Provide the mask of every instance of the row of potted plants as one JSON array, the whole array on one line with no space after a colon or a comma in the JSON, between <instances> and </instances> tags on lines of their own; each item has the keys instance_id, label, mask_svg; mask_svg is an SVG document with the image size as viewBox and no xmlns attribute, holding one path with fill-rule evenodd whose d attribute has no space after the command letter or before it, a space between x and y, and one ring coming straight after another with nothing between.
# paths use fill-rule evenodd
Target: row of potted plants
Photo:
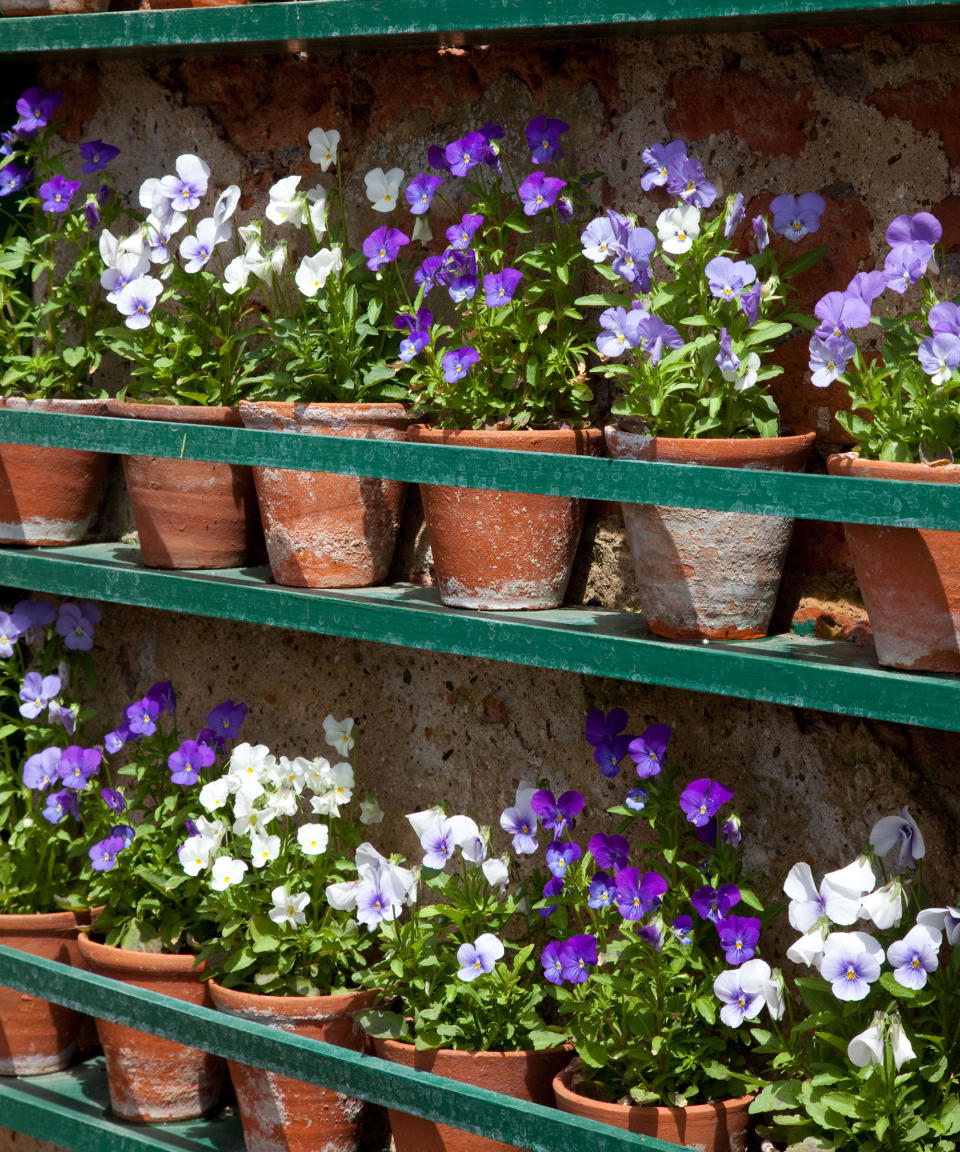
<instances>
[{"instance_id":1,"label":"row of potted plants","mask_svg":"<svg viewBox=\"0 0 960 1152\"><path fill-rule=\"evenodd\" d=\"M339 133L317 128L308 137L317 183L307 191L296 173L274 183L262 218L236 225L241 190L232 184L215 197L210 169L200 157L184 153L171 172L140 184L137 213L121 203L105 174L117 150L96 140L79 146L88 187L66 175L77 162L56 141L58 93L25 91L0 164L0 196L16 196L25 228L7 238L0 261L0 311L5 326L5 403L84 404L89 411L151 419L238 424L278 431L581 454L607 450L617 458L787 470L803 469L815 435L783 429L767 383L780 373L775 348L796 328L809 330L812 385L846 384L853 410L839 417L863 455L833 458L833 472L951 481L960 339L956 305L932 285L940 224L926 212L891 223L884 270L866 273L817 302L814 318L797 312L790 281L818 260L821 248L784 261L779 249L817 231L826 203L817 193L779 196L749 222L740 193L722 199L682 140L646 149L641 183L657 212L654 232L636 215L599 207L593 195L600 173L573 173L561 147L569 125L542 115L529 122L520 155L495 123L428 152L428 169L407 181L400 168L374 169L364 177L369 213L385 221L358 244L350 237ZM248 561L259 535L256 490L274 579L283 584L359 587L386 579L406 492L396 481L260 467L255 469L129 456L123 461L147 565L230 568ZM646 625L660 635L709 639L765 635L792 529L790 518L628 504L623 507ZM471 608L543 608L562 603L583 515L582 500L425 485L421 489L440 595L449 605ZM901 530L898 570L917 574L873 591L874 555L856 562L882 662L897 667L960 670L949 534ZM86 532L103 466L91 454L53 449L44 469L59 478L71 461L82 465L83 480L56 483L54 511L22 513L41 486L19 463L37 450L4 446L10 513L0 512L6 542L59 543ZM95 377L107 352L129 365L129 380L109 399ZM591 380L608 379L617 394L606 433L588 425L597 411ZM891 532L851 526L850 546L867 551ZM881 352L858 352L851 337L864 328L885 333ZM64 512L65 499L93 480L83 507ZM134 230L114 235L121 212Z\"/></svg>"},{"instance_id":2,"label":"row of potted plants","mask_svg":"<svg viewBox=\"0 0 960 1152\"><path fill-rule=\"evenodd\" d=\"M796 864L784 883L790 923L801 936L786 955L812 972L792 981L770 966L769 929L773 916L742 860L743 831L728 788L671 762L669 727L656 723L635 736L623 709L590 712L584 731L598 769L607 778L629 777L609 831L598 829L581 793L556 778L521 784L498 819L498 832L439 806L409 814L411 862L373 843L384 815L374 795L358 787L354 721L323 720L325 755L289 757L237 738L249 723L246 706L228 700L211 711L202 730L184 739L174 685L164 681L124 708L120 723L96 743L83 730L90 720L74 703L99 615L92 604L24 602L0 616L0 667L6 758L0 790L0 940L15 947L77 963L74 946L93 971L187 1000L394 1060L694 1147L745 1151L751 1112L792 1149L953 1150L960 1127L958 1058L960 908L932 906L922 881L923 837L908 810L877 821L862 856L816 883L808 863ZM211 1113L219 1102L224 1063L202 1052L100 1020L113 1111L126 1120L160 1122ZM339 1093L231 1064L249 1152L357 1148L364 1110ZM65 1066L77 1020L42 1002L0 990L0 1071L24 1075ZM501 1149L504 1145L459 1134L407 1115L390 1117L398 1152L435 1148Z\"/></svg>"}]
</instances>

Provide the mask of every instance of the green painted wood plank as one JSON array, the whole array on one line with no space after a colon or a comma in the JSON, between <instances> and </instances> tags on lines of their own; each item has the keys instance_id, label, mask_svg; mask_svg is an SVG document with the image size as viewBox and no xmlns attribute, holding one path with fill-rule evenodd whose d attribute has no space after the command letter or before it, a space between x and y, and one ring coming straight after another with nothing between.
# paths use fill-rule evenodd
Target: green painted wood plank
<instances>
[{"instance_id":1,"label":"green painted wood plank","mask_svg":"<svg viewBox=\"0 0 960 1152\"><path fill-rule=\"evenodd\" d=\"M802 18L856 21L954 17L955 3L924 0L785 0L619 0L618 4L600 0L437 0L428 5L419 0L306 0L302 2L264 3L216 8L94 13L77 16L9 18L0 22L0 52L122 51L187 47L243 46L260 49L352 44L387 47L413 39L420 42L452 39L482 41L486 34L605 29L624 31L696 24L701 27L731 21L793 26Z\"/></svg>"},{"instance_id":2,"label":"green painted wood plank","mask_svg":"<svg viewBox=\"0 0 960 1152\"><path fill-rule=\"evenodd\" d=\"M286 588L272 584L266 568L212 572L169 572L139 568L137 549L112 543L59 549L0 549L0 584L49 593L103 600L297 629L376 642L589 674L960 732L960 681L946 676L900 672L878 668L871 648L787 634L759 640L703 643L668 641L646 634L639 614L592 608L566 608L534 612L473 612L442 607L435 589L401 585L355 590L315 590Z\"/></svg>"},{"instance_id":3,"label":"green painted wood plank","mask_svg":"<svg viewBox=\"0 0 960 1152\"><path fill-rule=\"evenodd\" d=\"M129 1124L113 1118L109 1111L109 1096L103 1059L98 1057L61 1073L31 1078L0 1078L0 1126L47 1141L74 1152L144 1152L151 1149L163 1152L244 1152L245 1146L239 1120L232 1111L219 1119L159 1125Z\"/></svg>"},{"instance_id":4,"label":"green painted wood plank","mask_svg":"<svg viewBox=\"0 0 960 1152\"><path fill-rule=\"evenodd\" d=\"M121 419L0 410L0 439L123 453L144 453L165 457L223 461L242 464L260 463L279 468L322 469L358 475L376 475L400 480L456 484L469 487L579 496L594 499L646 502L805 518L960 530L960 485L843 477L633 461L438 445L401 443Z\"/></svg>"},{"instance_id":5,"label":"green painted wood plank","mask_svg":"<svg viewBox=\"0 0 960 1152\"><path fill-rule=\"evenodd\" d=\"M631 1149L671 1152L679 1147L657 1139L639 1136L437 1076L401 1066L177 1000L0 946L0 984L46 997L58 1003L221 1055L398 1109L539 1152L620 1152Z\"/></svg>"}]
</instances>

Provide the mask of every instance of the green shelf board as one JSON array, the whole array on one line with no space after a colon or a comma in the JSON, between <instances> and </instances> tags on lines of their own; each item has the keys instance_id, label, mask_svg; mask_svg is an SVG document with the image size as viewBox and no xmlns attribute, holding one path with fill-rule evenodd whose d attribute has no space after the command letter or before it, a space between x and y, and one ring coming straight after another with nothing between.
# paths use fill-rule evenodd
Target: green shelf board
<instances>
[{"instance_id":1,"label":"green shelf board","mask_svg":"<svg viewBox=\"0 0 960 1152\"><path fill-rule=\"evenodd\" d=\"M136 548L113 543L52 549L0 549L0 584L39 592L108 601L289 628L382 643L608 677L960 732L960 679L880 669L871 648L789 634L759 640L702 643L669 641L647 635L638 613L575 607L533 612L473 612L443 607L435 589L401 585L353 590L318 590L287 588L272 583L267 569L173 572L140 568Z\"/></svg>"},{"instance_id":2,"label":"green shelf board","mask_svg":"<svg viewBox=\"0 0 960 1152\"><path fill-rule=\"evenodd\" d=\"M542 0L438 0L428 5L419 0L303 0L208 8L92 13L75 16L10 17L0 21L0 53L99 52L115 53L150 50L243 48L262 52L356 45L377 48L415 43L462 43L535 34L584 34L614 31L728 27L731 20L743 25L796 27L799 22L859 22L954 18L956 3L932 3L928 0L740 0Z\"/></svg>"}]
</instances>

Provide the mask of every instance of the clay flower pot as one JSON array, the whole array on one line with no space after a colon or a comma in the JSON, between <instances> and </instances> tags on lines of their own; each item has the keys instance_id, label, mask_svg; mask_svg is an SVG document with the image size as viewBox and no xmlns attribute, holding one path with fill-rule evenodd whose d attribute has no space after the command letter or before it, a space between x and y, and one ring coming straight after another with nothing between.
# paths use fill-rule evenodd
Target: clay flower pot
<instances>
[{"instance_id":1,"label":"clay flower pot","mask_svg":"<svg viewBox=\"0 0 960 1152\"><path fill-rule=\"evenodd\" d=\"M126 1026L99 1019L96 1026L105 1057L111 1106L121 1120L157 1123L192 1120L214 1112L219 1104L225 1069L224 1061L216 1056ZM193 956L141 952L105 946L81 935L79 945L82 957L92 972L190 1003L212 1007L207 986L200 978L201 968L195 968Z\"/></svg>"},{"instance_id":2,"label":"clay flower pot","mask_svg":"<svg viewBox=\"0 0 960 1152\"><path fill-rule=\"evenodd\" d=\"M2 443L0 447L0 544L18 544L52 546L76 544L86 536L102 498L110 458L106 453L24 444ZM3 406L11 409L95 416L107 416L107 402L95 400L33 400L11 397L0 401Z\"/></svg>"},{"instance_id":3,"label":"clay flower pot","mask_svg":"<svg viewBox=\"0 0 960 1152\"><path fill-rule=\"evenodd\" d=\"M422 484L420 488L438 585L443 603L452 607L494 610L557 608L563 601L582 527L585 501L574 498ZM511 430L444 430L415 424L408 437L421 443L586 455L599 454L603 436L599 429Z\"/></svg>"},{"instance_id":4,"label":"clay flower pot","mask_svg":"<svg viewBox=\"0 0 960 1152\"><path fill-rule=\"evenodd\" d=\"M263 539L251 468L233 464L127 455L123 457L124 473L138 531L142 564L148 567L166 569L221 569L260 563L263 556ZM110 416L203 425L240 427L241 423L235 408L132 403L109 401Z\"/></svg>"},{"instance_id":5,"label":"clay flower pot","mask_svg":"<svg viewBox=\"0 0 960 1152\"><path fill-rule=\"evenodd\" d=\"M230 1074L236 1092L247 1152L352 1152L359 1147L359 1133L366 1105L360 1100L340 1094L334 1089L310 1084L230 1060ZM259 995L222 987L211 981L210 989L215 1006L221 1011L259 1023L272 1025L309 1038L362 1052L366 1037L353 1016L373 1004L378 993L369 991L327 996L288 997Z\"/></svg>"},{"instance_id":6,"label":"clay flower pot","mask_svg":"<svg viewBox=\"0 0 960 1152\"><path fill-rule=\"evenodd\" d=\"M0 14L7 16L66 15L106 11L109 5L109 0L0 0Z\"/></svg>"},{"instance_id":7,"label":"clay flower pot","mask_svg":"<svg viewBox=\"0 0 960 1152\"><path fill-rule=\"evenodd\" d=\"M680 639L728 639L764 637L767 633L793 528L793 518L623 502L622 509L633 558L645 626L656 635ZM786 471L801 471L813 445L815 434L753 439L679 439L647 436L610 426L605 430L608 452L613 458Z\"/></svg>"},{"instance_id":8,"label":"clay flower pot","mask_svg":"<svg viewBox=\"0 0 960 1152\"><path fill-rule=\"evenodd\" d=\"M572 1048L565 1046L538 1051L498 1052L473 1052L448 1049L418 1051L414 1045L394 1040L374 1038L377 1055L392 1062L549 1107L554 1104L552 1080L572 1058ZM397 1111L388 1110L396 1152L512 1152L513 1146Z\"/></svg>"},{"instance_id":9,"label":"clay flower pot","mask_svg":"<svg viewBox=\"0 0 960 1152\"><path fill-rule=\"evenodd\" d=\"M960 532L845 523L844 530L872 630L880 665L900 669L960 673ZM869 461L852 452L829 457L827 463L829 474L932 483L960 484L960 465L930 466L918 463Z\"/></svg>"},{"instance_id":10,"label":"clay flower pot","mask_svg":"<svg viewBox=\"0 0 960 1152\"><path fill-rule=\"evenodd\" d=\"M57 1072L69 1065L84 1016L69 1009L12 989L0 987L0 1076L31 1076ZM77 939L78 924L88 922L88 915L67 911L50 913L26 914L0 914L0 944L34 955L82 968Z\"/></svg>"},{"instance_id":11,"label":"clay flower pot","mask_svg":"<svg viewBox=\"0 0 960 1152\"><path fill-rule=\"evenodd\" d=\"M386 578L392 559L406 493L406 484L394 480L329 473L257 467L254 471L273 579L279 584L302 587L335 588L363 587L380 583ZM242 401L238 408L246 428L317 435L384 440L403 440L408 422L403 405L383 403L357 404L316 404Z\"/></svg>"},{"instance_id":12,"label":"clay flower pot","mask_svg":"<svg viewBox=\"0 0 960 1152\"><path fill-rule=\"evenodd\" d=\"M561 1111L702 1152L745 1152L750 1128L749 1106L754 1099L752 1095L682 1108L617 1104L591 1099L574 1091L571 1085L577 1066L576 1061L560 1073L553 1081L556 1102Z\"/></svg>"}]
</instances>

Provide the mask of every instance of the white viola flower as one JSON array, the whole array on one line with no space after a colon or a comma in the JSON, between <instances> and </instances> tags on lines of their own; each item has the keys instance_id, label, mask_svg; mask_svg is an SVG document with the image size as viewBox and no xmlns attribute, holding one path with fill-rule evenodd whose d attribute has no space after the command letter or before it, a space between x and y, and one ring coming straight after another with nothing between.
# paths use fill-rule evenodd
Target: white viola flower
<instances>
[{"instance_id":1,"label":"white viola flower","mask_svg":"<svg viewBox=\"0 0 960 1152\"><path fill-rule=\"evenodd\" d=\"M824 947L824 943L829 932L828 928L822 924L817 924L812 930L804 935L787 950L786 956L795 963L802 963L810 967L819 969Z\"/></svg>"},{"instance_id":2,"label":"white viola flower","mask_svg":"<svg viewBox=\"0 0 960 1152\"><path fill-rule=\"evenodd\" d=\"M303 193L297 193L297 187L301 178L298 174L283 178L269 189L269 201L265 211L266 218L278 225L290 224L299 229L307 222L309 215L306 199Z\"/></svg>"},{"instance_id":3,"label":"white viola flower","mask_svg":"<svg viewBox=\"0 0 960 1152\"><path fill-rule=\"evenodd\" d=\"M915 1058L915 1054L902 1028L899 1015L895 1013L888 1017L881 1013L876 1013L870 1027L851 1039L848 1045L847 1054L852 1063L858 1067L865 1067L869 1065L880 1065L884 1062L885 1032L890 1041L896 1070L898 1071L904 1062Z\"/></svg>"},{"instance_id":4,"label":"white viola flower","mask_svg":"<svg viewBox=\"0 0 960 1152\"><path fill-rule=\"evenodd\" d=\"M758 985L770 977L770 969L764 960L757 958L749 961L739 967L721 972L716 978L713 985L714 994L724 1005L720 1012L721 1020L730 1027L737 1028L746 1020L752 1020L759 1014L765 1002L764 996Z\"/></svg>"},{"instance_id":5,"label":"white viola flower","mask_svg":"<svg viewBox=\"0 0 960 1152\"><path fill-rule=\"evenodd\" d=\"M241 193L239 187L235 185L230 185L219 195L213 210L213 218L219 229L223 228L233 216L238 205Z\"/></svg>"},{"instance_id":6,"label":"white viola flower","mask_svg":"<svg viewBox=\"0 0 960 1152\"><path fill-rule=\"evenodd\" d=\"M107 268L100 276L100 283L107 293L107 300L116 306L124 289L130 284L146 275L150 267L149 258L142 253L120 250L116 255L113 265Z\"/></svg>"},{"instance_id":7,"label":"white viola flower","mask_svg":"<svg viewBox=\"0 0 960 1152\"><path fill-rule=\"evenodd\" d=\"M944 934L949 944L953 947L960 945L960 907L933 907L921 911L917 917L917 923Z\"/></svg>"},{"instance_id":8,"label":"white viola flower","mask_svg":"<svg viewBox=\"0 0 960 1152\"><path fill-rule=\"evenodd\" d=\"M226 827L222 820L217 819L212 821L201 815L193 819L198 834L207 842L213 845L213 851L218 851L226 831Z\"/></svg>"},{"instance_id":9,"label":"white viola flower","mask_svg":"<svg viewBox=\"0 0 960 1152\"><path fill-rule=\"evenodd\" d=\"M248 272L267 284L274 278L273 266L269 255L264 253L259 242L255 241L247 247L243 257Z\"/></svg>"},{"instance_id":10,"label":"white viola flower","mask_svg":"<svg viewBox=\"0 0 960 1152\"><path fill-rule=\"evenodd\" d=\"M284 240L274 247L269 256L270 267L274 276L279 276L285 266L288 254L288 246Z\"/></svg>"},{"instance_id":11,"label":"white viola flower","mask_svg":"<svg viewBox=\"0 0 960 1152\"><path fill-rule=\"evenodd\" d=\"M126 238L116 239L108 229L104 229L100 235L99 246L99 253L106 268L115 268L120 255L126 253L143 254L144 240L141 230L136 231Z\"/></svg>"},{"instance_id":12,"label":"white viola flower","mask_svg":"<svg viewBox=\"0 0 960 1152\"><path fill-rule=\"evenodd\" d=\"M743 391L756 385L761 362L758 353L750 352L741 362L734 381L734 391Z\"/></svg>"},{"instance_id":13,"label":"white viola flower","mask_svg":"<svg viewBox=\"0 0 960 1152\"><path fill-rule=\"evenodd\" d=\"M305 770L305 785L311 792L319 794L325 793L330 790L332 781L330 763L325 757L318 757L307 763Z\"/></svg>"},{"instance_id":14,"label":"white viola flower","mask_svg":"<svg viewBox=\"0 0 960 1152\"><path fill-rule=\"evenodd\" d=\"M306 923L305 909L310 902L310 898L307 893L289 894L285 886L281 885L272 890L271 895L273 906L268 912L269 918L278 925L286 925L292 928L302 925Z\"/></svg>"},{"instance_id":15,"label":"white viola flower","mask_svg":"<svg viewBox=\"0 0 960 1152\"><path fill-rule=\"evenodd\" d=\"M502 893L509 881L509 870L508 861L503 858L489 858L482 863L482 871L490 887L498 887Z\"/></svg>"},{"instance_id":16,"label":"white viola flower","mask_svg":"<svg viewBox=\"0 0 960 1152\"><path fill-rule=\"evenodd\" d=\"M322 824L304 824L298 828L297 837L298 844L305 855L313 856L325 853L329 840L329 827Z\"/></svg>"},{"instance_id":17,"label":"white viola flower","mask_svg":"<svg viewBox=\"0 0 960 1152\"><path fill-rule=\"evenodd\" d=\"M418 835L424 853L423 866L441 871L455 854L455 847L467 845L467 852L474 851L477 840L481 839L478 826L470 817L463 815L446 816L437 808L424 813L412 813L406 817Z\"/></svg>"},{"instance_id":18,"label":"white viola flower","mask_svg":"<svg viewBox=\"0 0 960 1152\"><path fill-rule=\"evenodd\" d=\"M826 874L824 878L833 888L852 892L858 896L871 892L876 886L876 877L868 857L860 856L850 864L841 869Z\"/></svg>"},{"instance_id":19,"label":"white viola flower","mask_svg":"<svg viewBox=\"0 0 960 1152\"><path fill-rule=\"evenodd\" d=\"M181 242L179 251L181 258L185 261L184 270L191 274L195 273L201 270L211 258L220 239L219 230L213 218L205 218L198 223L195 235L188 236Z\"/></svg>"},{"instance_id":20,"label":"white viola flower","mask_svg":"<svg viewBox=\"0 0 960 1152\"><path fill-rule=\"evenodd\" d=\"M354 748L354 739L352 735L355 721L351 718L346 718L342 721L336 721L332 715L328 713L323 722L326 743L345 757Z\"/></svg>"},{"instance_id":21,"label":"white viola flower","mask_svg":"<svg viewBox=\"0 0 960 1152\"><path fill-rule=\"evenodd\" d=\"M207 190L210 168L202 159L192 154L183 154L175 161L176 176L170 175L164 176L160 181L160 189L175 211L183 212L195 209Z\"/></svg>"},{"instance_id":22,"label":"white viola flower","mask_svg":"<svg viewBox=\"0 0 960 1152\"><path fill-rule=\"evenodd\" d=\"M262 795L265 790L262 782L274 760L265 744L253 746L248 743L242 743L234 747L229 763L227 775L232 791L244 794L248 800L253 800Z\"/></svg>"},{"instance_id":23,"label":"white viola flower","mask_svg":"<svg viewBox=\"0 0 960 1152\"><path fill-rule=\"evenodd\" d=\"M293 790L297 795L301 794L306 783L307 773L311 763L302 757L297 757L292 760L281 756L278 761L277 770L283 787Z\"/></svg>"},{"instance_id":24,"label":"white viola flower","mask_svg":"<svg viewBox=\"0 0 960 1152\"><path fill-rule=\"evenodd\" d=\"M899 924L903 914L904 898L903 885L897 878L861 899L860 906L860 917L869 917L877 928L884 930Z\"/></svg>"},{"instance_id":25,"label":"white viola flower","mask_svg":"<svg viewBox=\"0 0 960 1152\"><path fill-rule=\"evenodd\" d=\"M214 850L212 843L199 835L189 837L178 849L178 857L184 872L188 875L194 877L209 867L211 855Z\"/></svg>"},{"instance_id":26,"label":"white viola flower","mask_svg":"<svg viewBox=\"0 0 960 1152\"><path fill-rule=\"evenodd\" d=\"M313 256L304 256L295 275L295 281L299 290L304 296L313 297L323 288L330 273L339 267L342 262L340 258L340 248L332 250L328 249L322 249Z\"/></svg>"},{"instance_id":27,"label":"white viola flower","mask_svg":"<svg viewBox=\"0 0 960 1152\"><path fill-rule=\"evenodd\" d=\"M278 858L281 850L281 838L277 835L265 835L258 832L252 832L250 840L250 850L253 867L259 869Z\"/></svg>"},{"instance_id":28,"label":"white viola flower","mask_svg":"<svg viewBox=\"0 0 960 1152\"><path fill-rule=\"evenodd\" d=\"M484 933L472 943L464 943L457 950L457 960L460 966L457 975L460 980L470 982L482 975L492 972L498 960L504 956L505 948L499 938L490 933Z\"/></svg>"},{"instance_id":29,"label":"white viola flower","mask_svg":"<svg viewBox=\"0 0 960 1152\"><path fill-rule=\"evenodd\" d=\"M481 831L474 835L467 834L459 844L463 856L469 863L482 865L486 861L488 853L488 846L485 834L487 830Z\"/></svg>"},{"instance_id":30,"label":"white viola flower","mask_svg":"<svg viewBox=\"0 0 960 1152\"><path fill-rule=\"evenodd\" d=\"M915 1058L915 1053L908 1038L903 1030L900 1015L895 1012L889 1016L889 1036L896 1070L899 1071L903 1063Z\"/></svg>"},{"instance_id":31,"label":"white viola flower","mask_svg":"<svg viewBox=\"0 0 960 1152\"><path fill-rule=\"evenodd\" d=\"M371 203L373 210L384 213L392 212L396 207L400 186L404 177L404 172L398 168L393 168L385 173L381 168L376 167L365 175L366 194Z\"/></svg>"},{"instance_id":32,"label":"white viola flower","mask_svg":"<svg viewBox=\"0 0 960 1152\"><path fill-rule=\"evenodd\" d=\"M675 255L682 254L689 250L700 231L700 213L696 206L689 204L664 210L657 219L658 237L665 252Z\"/></svg>"},{"instance_id":33,"label":"white viola flower","mask_svg":"<svg viewBox=\"0 0 960 1152\"><path fill-rule=\"evenodd\" d=\"M223 288L228 294L232 295L246 287L249 279L250 269L245 255L239 254L227 264L224 270Z\"/></svg>"},{"instance_id":34,"label":"white viola flower","mask_svg":"<svg viewBox=\"0 0 960 1152\"><path fill-rule=\"evenodd\" d=\"M233 830L237 835L260 833L277 817L276 809L268 807L259 809L255 807L256 799L252 799L243 792L239 792L236 797L234 808L235 819L233 825Z\"/></svg>"},{"instance_id":35,"label":"white viola flower","mask_svg":"<svg viewBox=\"0 0 960 1152\"><path fill-rule=\"evenodd\" d=\"M292 787L283 786L266 796L266 800L269 806L280 816L292 817L297 814L299 807L297 794Z\"/></svg>"},{"instance_id":36,"label":"white viola flower","mask_svg":"<svg viewBox=\"0 0 960 1152\"><path fill-rule=\"evenodd\" d=\"M132 329L140 329L150 326L150 315L163 290L162 282L144 274L122 287L116 301L117 310L125 317L125 326Z\"/></svg>"},{"instance_id":37,"label":"white viola flower","mask_svg":"<svg viewBox=\"0 0 960 1152\"><path fill-rule=\"evenodd\" d=\"M801 861L791 869L783 885L784 892L789 897L788 916L791 926L801 933L807 933L821 917L825 916L834 923L847 926L856 923L860 913L860 893L854 890L837 887L826 877L818 890L809 865Z\"/></svg>"},{"instance_id":38,"label":"white viola flower","mask_svg":"<svg viewBox=\"0 0 960 1152\"><path fill-rule=\"evenodd\" d=\"M310 156L311 162L320 166L322 171L326 172L337 160L338 146L341 138L339 132L334 129L324 130L318 127L311 130L307 137L310 148Z\"/></svg>"},{"instance_id":39,"label":"white viola flower","mask_svg":"<svg viewBox=\"0 0 960 1152\"><path fill-rule=\"evenodd\" d=\"M216 811L225 805L230 791L226 777L222 777L204 785L200 790L198 798L202 807L211 812Z\"/></svg>"},{"instance_id":40,"label":"white viola flower","mask_svg":"<svg viewBox=\"0 0 960 1152\"><path fill-rule=\"evenodd\" d=\"M328 885L325 891L327 902L334 909L342 911L348 911L356 908L357 895L361 887L362 881L337 882Z\"/></svg>"},{"instance_id":41,"label":"white viola flower","mask_svg":"<svg viewBox=\"0 0 960 1152\"><path fill-rule=\"evenodd\" d=\"M238 227L238 234L241 241L248 250L252 247L262 245L262 225L260 221L255 221L246 225L242 225Z\"/></svg>"},{"instance_id":42,"label":"white viola flower","mask_svg":"<svg viewBox=\"0 0 960 1152\"><path fill-rule=\"evenodd\" d=\"M411 236L413 242L420 242L426 245L432 240L433 236L428 214L424 213L416 216Z\"/></svg>"},{"instance_id":43,"label":"white viola flower","mask_svg":"<svg viewBox=\"0 0 960 1152\"><path fill-rule=\"evenodd\" d=\"M326 189L319 185L306 192L310 225L315 238L319 239L326 231L328 210Z\"/></svg>"},{"instance_id":44,"label":"white viola flower","mask_svg":"<svg viewBox=\"0 0 960 1152\"><path fill-rule=\"evenodd\" d=\"M769 978L763 981L761 989L765 999L769 1015L775 1020L780 1020L784 1015L786 1008L786 991L784 978L780 969L773 969Z\"/></svg>"},{"instance_id":45,"label":"white viola flower","mask_svg":"<svg viewBox=\"0 0 960 1152\"><path fill-rule=\"evenodd\" d=\"M248 869L248 865L243 861L229 857L219 857L213 864L210 886L215 891L224 891L229 887L242 881L244 875Z\"/></svg>"},{"instance_id":46,"label":"white viola flower","mask_svg":"<svg viewBox=\"0 0 960 1152\"><path fill-rule=\"evenodd\" d=\"M870 835L869 841L879 857L884 857L897 846L899 848L898 863L899 868L913 867L925 854L925 845L920 829L910 814L909 807L904 807L899 816L890 816L882 818L874 825Z\"/></svg>"},{"instance_id":47,"label":"white viola flower","mask_svg":"<svg viewBox=\"0 0 960 1152\"><path fill-rule=\"evenodd\" d=\"M171 200L163 192L162 184L160 178L148 178L141 183L138 193L138 200L140 205L152 212L155 207L169 206Z\"/></svg>"},{"instance_id":48,"label":"white viola flower","mask_svg":"<svg viewBox=\"0 0 960 1152\"><path fill-rule=\"evenodd\" d=\"M330 770L331 784L331 789L336 795L338 804L342 805L350 802L355 784L354 771L352 766L349 762L343 761L332 766Z\"/></svg>"},{"instance_id":49,"label":"white viola flower","mask_svg":"<svg viewBox=\"0 0 960 1152\"><path fill-rule=\"evenodd\" d=\"M380 807L376 796L372 793L367 793L365 799L360 802L360 822L365 825L378 824L382 822L384 818L384 813Z\"/></svg>"},{"instance_id":50,"label":"white viola flower","mask_svg":"<svg viewBox=\"0 0 960 1152\"><path fill-rule=\"evenodd\" d=\"M406 903L412 903L416 898L416 876L413 871L394 864L386 858L369 842L365 842L357 848L355 856L357 868L361 878L367 879L376 878L394 904L399 908Z\"/></svg>"}]
</instances>

